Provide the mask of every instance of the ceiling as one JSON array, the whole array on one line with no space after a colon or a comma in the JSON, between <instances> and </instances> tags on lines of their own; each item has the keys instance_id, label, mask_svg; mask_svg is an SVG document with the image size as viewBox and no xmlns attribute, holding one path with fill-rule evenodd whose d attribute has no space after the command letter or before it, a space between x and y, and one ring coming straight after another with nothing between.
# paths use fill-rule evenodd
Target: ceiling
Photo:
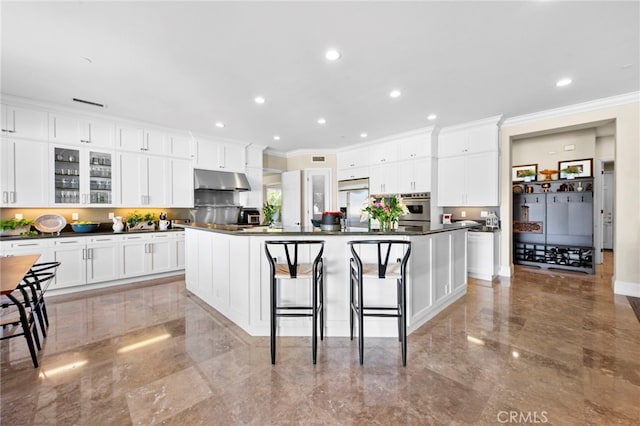
<instances>
[{"instance_id":1,"label":"ceiling","mask_svg":"<svg viewBox=\"0 0 640 426\"><path fill-rule=\"evenodd\" d=\"M333 149L432 125L444 127L501 114L506 118L640 90L640 2L562 2L552 1L506 2L47 2L2 2L1 92L93 111L97 108L72 103L74 97L105 104L104 113L220 137L263 145L281 153L298 149ZM328 62L323 54L332 46L343 54L338 61ZM571 85L559 88L554 83L565 76L574 80ZM395 88L403 94L394 100L388 95ZM264 105L253 102L256 95L266 97ZM427 120L428 114L437 114L436 120ZM324 126L315 122L321 117L326 119ZM225 128L216 128L215 122L224 122Z\"/></svg>"}]
</instances>

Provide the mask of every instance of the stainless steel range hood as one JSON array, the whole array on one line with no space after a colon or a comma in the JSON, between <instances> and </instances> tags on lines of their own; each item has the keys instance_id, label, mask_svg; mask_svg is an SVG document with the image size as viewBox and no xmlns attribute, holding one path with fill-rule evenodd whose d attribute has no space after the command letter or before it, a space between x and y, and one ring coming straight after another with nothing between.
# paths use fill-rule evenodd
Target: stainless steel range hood
<instances>
[{"instance_id":1,"label":"stainless steel range hood","mask_svg":"<svg viewBox=\"0 0 640 426\"><path fill-rule=\"evenodd\" d=\"M251 190L247 177L244 173L226 172L198 169L194 169L194 190L203 189L229 191L247 191Z\"/></svg>"}]
</instances>

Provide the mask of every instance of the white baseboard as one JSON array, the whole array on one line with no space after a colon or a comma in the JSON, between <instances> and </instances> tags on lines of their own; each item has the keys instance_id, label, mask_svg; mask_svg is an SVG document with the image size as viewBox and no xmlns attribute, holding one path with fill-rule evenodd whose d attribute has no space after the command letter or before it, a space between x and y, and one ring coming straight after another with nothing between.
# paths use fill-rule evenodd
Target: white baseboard
<instances>
[{"instance_id":1,"label":"white baseboard","mask_svg":"<svg viewBox=\"0 0 640 426\"><path fill-rule=\"evenodd\" d=\"M629 296L636 297L640 297L640 283L636 282L626 282L618 280L614 280L614 293L616 294Z\"/></svg>"},{"instance_id":2,"label":"white baseboard","mask_svg":"<svg viewBox=\"0 0 640 426\"><path fill-rule=\"evenodd\" d=\"M512 267L509 265L503 265L500 267L499 276L507 277L511 277L512 275Z\"/></svg>"}]
</instances>

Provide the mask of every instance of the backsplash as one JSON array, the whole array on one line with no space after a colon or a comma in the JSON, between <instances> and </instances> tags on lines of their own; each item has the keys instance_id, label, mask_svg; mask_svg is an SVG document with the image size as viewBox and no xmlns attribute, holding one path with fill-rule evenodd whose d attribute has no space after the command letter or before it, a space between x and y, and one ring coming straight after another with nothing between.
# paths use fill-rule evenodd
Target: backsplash
<instances>
[{"instance_id":1,"label":"backsplash","mask_svg":"<svg viewBox=\"0 0 640 426\"><path fill-rule=\"evenodd\" d=\"M7 219L14 218L17 213L22 214L24 219L33 220L41 215L48 214L57 214L63 216L68 223L73 222L72 217L72 213L78 213L78 221L107 222L111 222L108 216L109 212L113 212L115 216L126 216L136 210L141 213L155 213L157 217L160 212L167 212L168 219L186 219L190 218L189 209L167 208L155 208L133 207L131 208L3 208L1 211L1 219Z\"/></svg>"},{"instance_id":2,"label":"backsplash","mask_svg":"<svg viewBox=\"0 0 640 426\"><path fill-rule=\"evenodd\" d=\"M489 206L485 207L443 207L443 213L448 213L452 214L452 221L469 220L475 220L480 222L484 222L485 218L481 217L481 212L484 211L489 212L493 211L496 216L500 217L500 207L496 206ZM466 214L466 217L462 217L463 210Z\"/></svg>"}]
</instances>

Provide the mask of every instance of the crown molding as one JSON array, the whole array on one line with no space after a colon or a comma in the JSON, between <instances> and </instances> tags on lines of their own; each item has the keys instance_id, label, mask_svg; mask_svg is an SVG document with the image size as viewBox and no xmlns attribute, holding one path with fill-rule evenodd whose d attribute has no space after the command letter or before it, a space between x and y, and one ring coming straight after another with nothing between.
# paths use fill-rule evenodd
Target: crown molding
<instances>
[{"instance_id":1,"label":"crown molding","mask_svg":"<svg viewBox=\"0 0 640 426\"><path fill-rule=\"evenodd\" d=\"M501 126L508 126L557 117L586 112L633 103L640 103L640 92L633 92L585 102L571 105L513 117L504 120Z\"/></svg>"},{"instance_id":2,"label":"crown molding","mask_svg":"<svg viewBox=\"0 0 640 426\"><path fill-rule=\"evenodd\" d=\"M369 147L375 144L389 142L397 139L415 136L425 134L432 134L438 130L437 126L433 125L433 126L424 127L390 135L385 137L349 145L337 149L333 152L337 153L354 149L363 148Z\"/></svg>"},{"instance_id":3,"label":"crown molding","mask_svg":"<svg viewBox=\"0 0 640 426\"><path fill-rule=\"evenodd\" d=\"M336 155L336 149L296 149L298 150L289 151L285 153L286 158L290 158L295 157L307 155Z\"/></svg>"},{"instance_id":4,"label":"crown molding","mask_svg":"<svg viewBox=\"0 0 640 426\"><path fill-rule=\"evenodd\" d=\"M496 125L498 128L503 122L503 115L497 115L490 117L486 118L451 126L445 127L440 130L440 134L459 131L479 126L486 125Z\"/></svg>"},{"instance_id":5,"label":"crown molding","mask_svg":"<svg viewBox=\"0 0 640 426\"><path fill-rule=\"evenodd\" d=\"M287 158L287 153L282 151L279 151L269 147L267 147L264 151L265 154L267 155L285 158Z\"/></svg>"}]
</instances>

